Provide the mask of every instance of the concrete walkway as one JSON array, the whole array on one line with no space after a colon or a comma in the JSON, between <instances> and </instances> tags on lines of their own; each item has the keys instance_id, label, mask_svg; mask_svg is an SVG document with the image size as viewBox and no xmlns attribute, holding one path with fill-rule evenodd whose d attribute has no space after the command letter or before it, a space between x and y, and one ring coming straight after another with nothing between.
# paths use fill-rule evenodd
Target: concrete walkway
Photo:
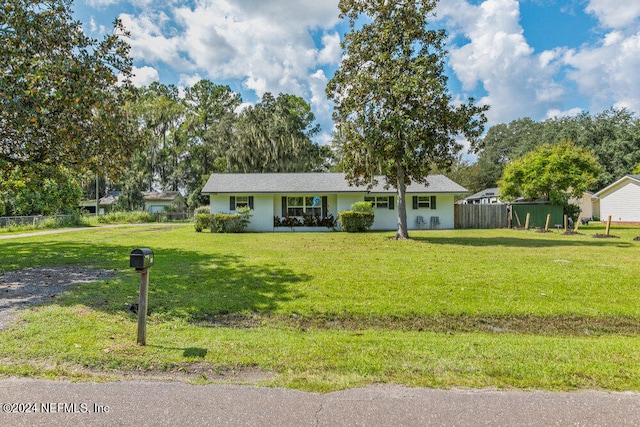
<instances>
[{"instance_id":1,"label":"concrete walkway","mask_svg":"<svg viewBox=\"0 0 640 427\"><path fill-rule=\"evenodd\" d=\"M23 379L0 380L0 425L5 426L440 426L640 426L640 394L630 393L582 392L560 393L536 392L503 392L487 390L437 390L410 388L394 385L384 385L320 395L291 390L229 385L192 385L176 382L119 382L102 384L58 382Z\"/></svg>"}]
</instances>

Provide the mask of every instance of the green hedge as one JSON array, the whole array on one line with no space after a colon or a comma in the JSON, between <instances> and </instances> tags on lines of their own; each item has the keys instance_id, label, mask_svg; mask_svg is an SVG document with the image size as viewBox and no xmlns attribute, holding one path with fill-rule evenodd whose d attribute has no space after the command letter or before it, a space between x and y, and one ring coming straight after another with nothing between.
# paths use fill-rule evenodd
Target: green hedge
<instances>
[{"instance_id":1,"label":"green hedge","mask_svg":"<svg viewBox=\"0 0 640 427\"><path fill-rule=\"evenodd\" d=\"M199 213L194 215L194 225L196 232L200 232L204 230L205 229L210 227L211 219L211 214Z\"/></svg>"},{"instance_id":2,"label":"green hedge","mask_svg":"<svg viewBox=\"0 0 640 427\"><path fill-rule=\"evenodd\" d=\"M374 212L350 211L343 211L339 213L339 220L342 230L348 232L363 232L369 230L374 221Z\"/></svg>"},{"instance_id":3,"label":"green hedge","mask_svg":"<svg viewBox=\"0 0 640 427\"><path fill-rule=\"evenodd\" d=\"M195 220L194 227L196 232L200 232L208 227L212 233L240 233L244 231L250 222L251 213L249 208L239 208L237 214L220 213L210 214L199 213L194 216Z\"/></svg>"}]
</instances>

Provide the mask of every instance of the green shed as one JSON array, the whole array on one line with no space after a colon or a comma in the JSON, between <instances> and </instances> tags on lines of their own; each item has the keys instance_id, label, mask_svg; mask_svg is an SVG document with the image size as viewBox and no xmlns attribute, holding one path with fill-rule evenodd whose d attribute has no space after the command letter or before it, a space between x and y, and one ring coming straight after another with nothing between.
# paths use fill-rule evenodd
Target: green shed
<instances>
[{"instance_id":1,"label":"green shed","mask_svg":"<svg viewBox=\"0 0 640 427\"><path fill-rule=\"evenodd\" d=\"M552 228L556 225L563 225L564 221L564 212L562 206L545 203L519 202L511 203L512 215L512 226L525 226L526 216L530 213L529 227L534 228L543 228L545 227L547 215L551 213L551 217L549 226Z\"/></svg>"}]
</instances>

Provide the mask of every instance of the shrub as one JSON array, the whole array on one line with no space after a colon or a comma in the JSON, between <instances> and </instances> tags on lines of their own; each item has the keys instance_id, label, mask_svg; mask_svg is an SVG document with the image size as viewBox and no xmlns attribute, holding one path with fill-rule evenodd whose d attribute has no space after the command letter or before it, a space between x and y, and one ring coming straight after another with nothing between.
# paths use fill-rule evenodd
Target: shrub
<instances>
[{"instance_id":1,"label":"shrub","mask_svg":"<svg viewBox=\"0 0 640 427\"><path fill-rule=\"evenodd\" d=\"M194 216L194 227L196 232L200 232L204 230L205 229L210 227L211 217L211 215L207 213L196 213Z\"/></svg>"},{"instance_id":2,"label":"shrub","mask_svg":"<svg viewBox=\"0 0 640 427\"><path fill-rule=\"evenodd\" d=\"M339 221L343 231L350 232L363 232L369 230L374 221L374 212L367 212L355 211L351 211L345 211L339 212Z\"/></svg>"},{"instance_id":3,"label":"shrub","mask_svg":"<svg viewBox=\"0 0 640 427\"><path fill-rule=\"evenodd\" d=\"M201 214L209 214L210 212L210 207L208 206L199 206L201 207L197 207L194 211L194 215Z\"/></svg>"},{"instance_id":4,"label":"shrub","mask_svg":"<svg viewBox=\"0 0 640 427\"><path fill-rule=\"evenodd\" d=\"M156 221L155 215L153 215L145 211L133 211L131 212L111 212L107 214L98 216L96 221L100 224L126 224L147 223L151 223Z\"/></svg>"},{"instance_id":5,"label":"shrub","mask_svg":"<svg viewBox=\"0 0 640 427\"><path fill-rule=\"evenodd\" d=\"M210 215L210 226L211 232L220 233L240 233L244 231L250 222L251 214L250 208L245 207L243 208L238 208L238 214L232 214L219 213Z\"/></svg>"},{"instance_id":6,"label":"shrub","mask_svg":"<svg viewBox=\"0 0 640 427\"><path fill-rule=\"evenodd\" d=\"M352 203L351 209L352 211L357 212L369 212L373 213L373 207L371 203L372 202L357 202L353 204Z\"/></svg>"}]
</instances>

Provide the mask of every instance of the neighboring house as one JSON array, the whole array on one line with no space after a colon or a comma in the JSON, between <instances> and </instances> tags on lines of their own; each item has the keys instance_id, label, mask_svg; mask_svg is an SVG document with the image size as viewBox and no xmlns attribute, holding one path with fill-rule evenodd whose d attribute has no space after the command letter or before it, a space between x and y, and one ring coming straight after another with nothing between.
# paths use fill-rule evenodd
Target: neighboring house
<instances>
[{"instance_id":1,"label":"neighboring house","mask_svg":"<svg viewBox=\"0 0 640 427\"><path fill-rule=\"evenodd\" d=\"M274 218L294 217L301 218L305 215L323 217L333 216L336 220L340 211L349 210L354 202L370 201L374 207L375 219L372 230L392 230L397 228L397 198L395 188L384 189L384 178L379 178L380 183L369 191L364 187L349 186L342 173L267 173L265 174L212 174L201 192L210 196L210 213L224 212L229 213L236 212L238 207L249 206L253 211L248 231L264 231L287 230L286 227L275 228ZM433 175L428 177L428 186L412 183L406 190L407 224L409 229L430 228L443 228L450 229L454 227L454 196L466 193L466 189L442 175ZM300 227L295 230L317 230L317 227Z\"/></svg>"},{"instance_id":2,"label":"neighboring house","mask_svg":"<svg viewBox=\"0 0 640 427\"><path fill-rule=\"evenodd\" d=\"M109 193L103 197L99 199L100 214L103 214L112 211L114 208L120 195L120 191L115 191Z\"/></svg>"},{"instance_id":3,"label":"neighboring house","mask_svg":"<svg viewBox=\"0 0 640 427\"><path fill-rule=\"evenodd\" d=\"M172 209L181 212L186 210L186 201L182 195L178 192L142 192L145 202L145 206L144 210L152 214L165 211L167 209Z\"/></svg>"},{"instance_id":4,"label":"neighboring house","mask_svg":"<svg viewBox=\"0 0 640 427\"><path fill-rule=\"evenodd\" d=\"M640 175L627 175L612 184L597 192L595 196L599 198L600 202L600 217L602 221L606 221L609 215L612 217L612 222L623 223L640 224Z\"/></svg>"},{"instance_id":5,"label":"neighboring house","mask_svg":"<svg viewBox=\"0 0 640 427\"><path fill-rule=\"evenodd\" d=\"M182 195L178 192L142 192L145 203L144 210L152 214L165 211L165 208L170 208L181 212L186 209L186 201ZM99 199L99 215L111 212L120 196L120 191L113 191ZM82 201L80 207L91 213L95 213L95 201Z\"/></svg>"},{"instance_id":6,"label":"neighboring house","mask_svg":"<svg viewBox=\"0 0 640 427\"><path fill-rule=\"evenodd\" d=\"M103 197L98 200L99 214L103 215L107 212L111 211L119 197L120 193L119 191L115 191L109 193ZM91 214L96 214L96 199L92 200L82 200L79 205L81 210Z\"/></svg>"},{"instance_id":7,"label":"neighboring house","mask_svg":"<svg viewBox=\"0 0 640 427\"><path fill-rule=\"evenodd\" d=\"M581 218L586 219L591 219L600 217L599 198L595 196L593 192L584 192L582 197L578 199L573 197L569 199L569 203L579 206L581 214Z\"/></svg>"},{"instance_id":8,"label":"neighboring house","mask_svg":"<svg viewBox=\"0 0 640 427\"><path fill-rule=\"evenodd\" d=\"M499 198L500 193L498 188L488 188L486 189L467 197L463 199L458 203L462 204L497 204L502 203Z\"/></svg>"}]
</instances>

